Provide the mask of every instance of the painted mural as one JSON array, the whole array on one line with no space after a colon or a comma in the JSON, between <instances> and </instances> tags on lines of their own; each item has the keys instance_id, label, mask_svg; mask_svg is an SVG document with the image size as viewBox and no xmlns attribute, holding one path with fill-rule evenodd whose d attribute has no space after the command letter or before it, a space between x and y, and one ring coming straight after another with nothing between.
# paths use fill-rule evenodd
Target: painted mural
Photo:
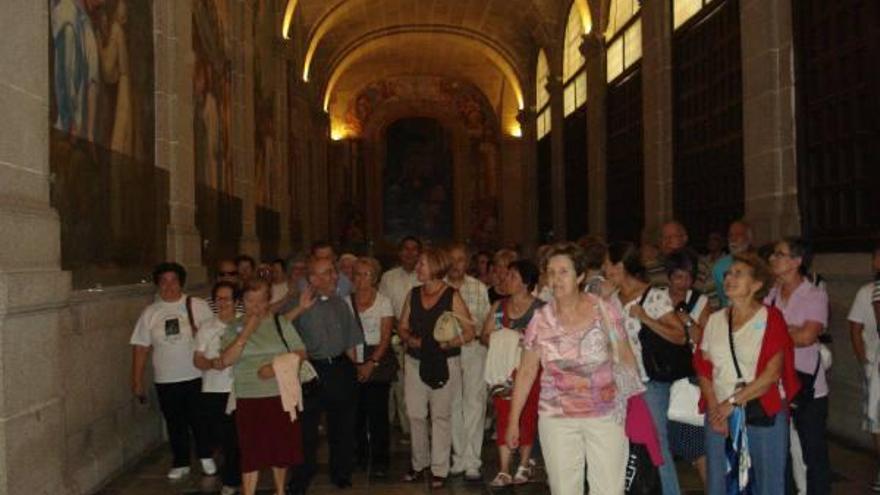
<instances>
[{"instance_id":1,"label":"painted mural","mask_svg":"<svg viewBox=\"0 0 880 495\"><path fill-rule=\"evenodd\" d=\"M73 272L74 285L78 287L96 284L133 283L143 275L143 269L163 257L167 222L167 173L155 166L155 145L153 29L152 0L49 0L50 72L51 95L50 114L50 162L53 175L51 198L61 217L62 267Z\"/></svg>"},{"instance_id":2,"label":"painted mural","mask_svg":"<svg viewBox=\"0 0 880 495\"><path fill-rule=\"evenodd\" d=\"M145 0L51 0L51 41L53 100L52 113L53 127L73 140L81 140L142 161L152 161L154 124L153 95L152 2ZM130 56L136 50L138 57Z\"/></svg>"},{"instance_id":3,"label":"painted mural","mask_svg":"<svg viewBox=\"0 0 880 495\"><path fill-rule=\"evenodd\" d=\"M279 209L279 185L288 183L277 144L279 140L277 133L275 115L276 83L278 70L272 55L276 30L275 21L275 0L256 0L253 5L254 73L255 131L255 200L257 204Z\"/></svg>"},{"instance_id":4,"label":"painted mural","mask_svg":"<svg viewBox=\"0 0 880 495\"><path fill-rule=\"evenodd\" d=\"M361 89L349 104L344 115L344 128L347 135L360 136L374 111L384 104L396 101L422 101L453 109L463 121L470 137L481 139L493 139L497 131L493 109L480 90L471 84L460 80L440 77L398 77L391 79L385 79L373 82Z\"/></svg>"},{"instance_id":5,"label":"painted mural","mask_svg":"<svg viewBox=\"0 0 880 495\"><path fill-rule=\"evenodd\" d=\"M193 5L192 45L195 58L193 74L194 122L194 157L197 182L230 195L234 192L234 173L231 142L232 84L230 0L194 0Z\"/></svg>"},{"instance_id":6,"label":"painted mural","mask_svg":"<svg viewBox=\"0 0 880 495\"><path fill-rule=\"evenodd\" d=\"M453 184L452 158L449 137L441 124L434 119L420 118L401 119L388 127L387 134L387 160L383 172L383 198L384 236L396 242L405 235L415 235L435 241L452 239L453 230L452 198Z\"/></svg>"}]
</instances>

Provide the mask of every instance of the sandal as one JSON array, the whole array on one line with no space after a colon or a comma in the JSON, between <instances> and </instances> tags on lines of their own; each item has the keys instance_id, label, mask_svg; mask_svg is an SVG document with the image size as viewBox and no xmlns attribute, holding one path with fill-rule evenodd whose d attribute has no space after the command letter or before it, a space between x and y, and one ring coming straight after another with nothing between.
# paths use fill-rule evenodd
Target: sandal
<instances>
[{"instance_id":1,"label":"sandal","mask_svg":"<svg viewBox=\"0 0 880 495\"><path fill-rule=\"evenodd\" d=\"M516 473L513 479L513 484L519 485L527 483L531 480L532 472L531 468L526 466L520 465L517 469Z\"/></svg>"},{"instance_id":2,"label":"sandal","mask_svg":"<svg viewBox=\"0 0 880 495\"><path fill-rule=\"evenodd\" d=\"M500 488L505 487L513 483L513 479L511 477L508 473L502 471L498 473L494 479L490 483L490 487L496 488Z\"/></svg>"},{"instance_id":3,"label":"sandal","mask_svg":"<svg viewBox=\"0 0 880 495\"><path fill-rule=\"evenodd\" d=\"M444 487L445 485L446 479L447 478L434 475L432 476L431 487L433 489L439 489Z\"/></svg>"},{"instance_id":4,"label":"sandal","mask_svg":"<svg viewBox=\"0 0 880 495\"><path fill-rule=\"evenodd\" d=\"M421 481L423 478L423 471L418 471L411 469L403 476L402 480L405 482L410 483Z\"/></svg>"}]
</instances>

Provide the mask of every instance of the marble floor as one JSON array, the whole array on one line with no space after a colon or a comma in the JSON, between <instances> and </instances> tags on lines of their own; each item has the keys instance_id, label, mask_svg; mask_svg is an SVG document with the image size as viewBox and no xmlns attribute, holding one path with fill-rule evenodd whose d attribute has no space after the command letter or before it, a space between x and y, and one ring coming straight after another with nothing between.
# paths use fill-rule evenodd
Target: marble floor
<instances>
[{"instance_id":1,"label":"marble floor","mask_svg":"<svg viewBox=\"0 0 880 495\"><path fill-rule=\"evenodd\" d=\"M219 488L216 479L192 475L188 479L175 483L167 482L165 475L171 459L167 447L163 446L143 458L138 464L109 483L98 495L164 495L216 493ZM407 484L399 481L409 465L408 445L396 438L392 442L392 468L387 481L371 481L364 471L355 472L352 488L342 491L331 484L324 468L315 479L309 494L316 495L343 493L350 495L394 495L432 493L427 484ZM853 495L870 493L869 485L877 471L876 462L868 452L833 443L830 451L834 473L833 494ZM441 492L452 495L459 494L465 495L488 494L495 492L487 485L495 473L495 450L493 444L487 441L483 456L486 461L484 472L484 483L468 483L461 479L452 479ZM678 470L684 495L696 495L702 493L700 481L695 470L687 464L679 463ZM535 482L523 486L496 491L505 494L528 495L548 494L549 490L543 480L543 474L539 469ZM262 494L271 494L269 473L263 473L261 477ZM322 445L321 459L328 458Z\"/></svg>"}]
</instances>

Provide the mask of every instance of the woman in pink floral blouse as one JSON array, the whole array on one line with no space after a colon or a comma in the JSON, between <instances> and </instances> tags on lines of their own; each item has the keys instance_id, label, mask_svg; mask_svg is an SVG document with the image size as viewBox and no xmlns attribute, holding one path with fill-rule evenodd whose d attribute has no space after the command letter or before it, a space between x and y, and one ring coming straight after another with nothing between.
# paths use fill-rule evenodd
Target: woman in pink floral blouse
<instances>
[{"instance_id":1,"label":"woman in pink floral blouse","mask_svg":"<svg viewBox=\"0 0 880 495\"><path fill-rule=\"evenodd\" d=\"M588 480L592 493L611 495L623 493L628 445L623 425L627 395L616 378L615 349L619 363L635 377L635 360L626 338L619 313L594 295L581 292L578 287L585 280L586 258L581 248L572 242L553 246L543 263L554 298L552 302L535 312L524 337L524 350L515 383L506 442L510 448L516 448L519 438L519 417L539 367L543 367L539 405L539 433L551 492L556 495L583 493L585 464L589 464Z\"/></svg>"}]
</instances>

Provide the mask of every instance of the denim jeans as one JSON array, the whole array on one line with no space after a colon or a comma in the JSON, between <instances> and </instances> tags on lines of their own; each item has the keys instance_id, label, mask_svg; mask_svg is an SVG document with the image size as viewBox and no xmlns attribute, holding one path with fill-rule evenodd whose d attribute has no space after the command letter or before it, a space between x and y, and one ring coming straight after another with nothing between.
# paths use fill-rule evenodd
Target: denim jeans
<instances>
[{"instance_id":1,"label":"denim jeans","mask_svg":"<svg viewBox=\"0 0 880 495\"><path fill-rule=\"evenodd\" d=\"M675 464L669 448L668 433L668 413L671 383L652 380L646 383L646 390L644 397L653 418L654 424L658 434L664 464L659 468L659 472L663 491L663 495L680 495L680 489Z\"/></svg>"},{"instance_id":2,"label":"denim jeans","mask_svg":"<svg viewBox=\"0 0 880 495\"><path fill-rule=\"evenodd\" d=\"M753 495L777 495L785 493L786 462L787 462L789 434L788 415L786 411L780 411L776 416L775 425L767 427L746 426L752 465L754 469ZM725 449L726 438L715 432L709 424L708 415L705 429L707 466L707 494L712 495L726 495L725 487L727 464Z\"/></svg>"}]
</instances>

